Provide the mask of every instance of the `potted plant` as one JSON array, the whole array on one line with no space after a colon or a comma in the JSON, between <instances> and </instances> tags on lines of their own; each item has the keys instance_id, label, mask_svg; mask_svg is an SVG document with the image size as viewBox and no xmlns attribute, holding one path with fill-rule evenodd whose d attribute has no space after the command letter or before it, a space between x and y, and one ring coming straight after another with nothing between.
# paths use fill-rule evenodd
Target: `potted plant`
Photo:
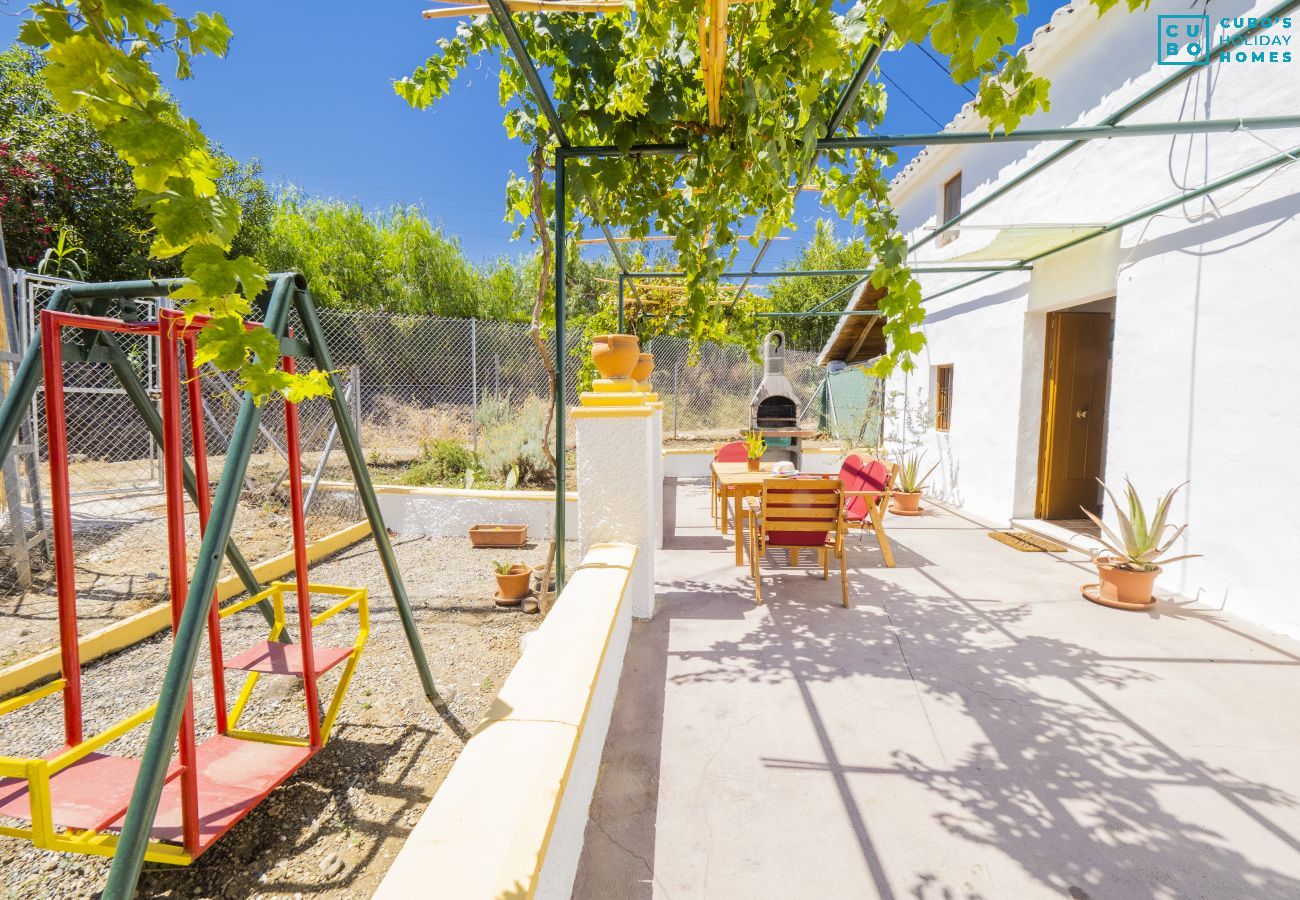
<instances>
[{"instance_id":1,"label":"potted plant","mask_svg":"<svg viewBox=\"0 0 1300 900\"><path fill-rule=\"evenodd\" d=\"M1109 527L1098 516L1087 510L1082 510L1101 530L1099 541L1110 554L1098 554L1094 559L1101 583L1095 585L1085 585L1082 590L1085 597L1094 602L1123 609L1146 609L1154 604L1153 585L1164 564L1201 555L1192 553L1168 558L1163 556L1186 529L1186 525L1176 527L1166 522L1173 497L1186 483L1176 486L1160 499L1152 513L1148 515L1132 483L1126 478L1125 505L1121 505L1109 487L1101 483L1115 511L1116 529Z\"/></svg>"},{"instance_id":2,"label":"potted plant","mask_svg":"<svg viewBox=\"0 0 1300 900\"><path fill-rule=\"evenodd\" d=\"M922 473L921 467L925 454L924 450L915 450L907 453L900 453L897 458L897 467L896 486L892 493L893 502L890 508L891 512L901 515L919 515L922 511L920 504L923 488L930 475L938 465L938 462Z\"/></svg>"},{"instance_id":3,"label":"potted plant","mask_svg":"<svg viewBox=\"0 0 1300 900\"><path fill-rule=\"evenodd\" d=\"M761 460L767 448L767 444L760 433L756 431L748 431L743 434L743 439L746 448L748 471L759 471Z\"/></svg>"},{"instance_id":4,"label":"potted plant","mask_svg":"<svg viewBox=\"0 0 1300 900\"><path fill-rule=\"evenodd\" d=\"M522 563L494 560L493 565L498 588L496 598L498 605L517 605L521 599L528 595L530 589L531 567Z\"/></svg>"}]
</instances>

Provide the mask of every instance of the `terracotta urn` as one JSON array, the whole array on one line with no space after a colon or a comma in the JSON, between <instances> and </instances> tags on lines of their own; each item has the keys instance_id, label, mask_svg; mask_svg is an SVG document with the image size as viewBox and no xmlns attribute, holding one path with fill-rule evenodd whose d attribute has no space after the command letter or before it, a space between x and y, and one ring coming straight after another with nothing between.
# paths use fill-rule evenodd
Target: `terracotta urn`
<instances>
[{"instance_id":1,"label":"terracotta urn","mask_svg":"<svg viewBox=\"0 0 1300 900\"><path fill-rule=\"evenodd\" d=\"M647 382L654 367L654 360L652 354L643 352L638 355L637 362L633 369L630 377L634 380L640 382Z\"/></svg>"},{"instance_id":2,"label":"terracotta urn","mask_svg":"<svg viewBox=\"0 0 1300 900\"><path fill-rule=\"evenodd\" d=\"M901 492L895 491L892 495L892 504L897 511L905 514L910 513L914 514L920 512L920 503L922 495L921 491L911 492Z\"/></svg>"},{"instance_id":3,"label":"terracotta urn","mask_svg":"<svg viewBox=\"0 0 1300 900\"><path fill-rule=\"evenodd\" d=\"M530 567L524 564L513 564L507 573L495 573L498 586L498 599L504 601L516 601L524 597L529 593L532 571Z\"/></svg>"},{"instance_id":4,"label":"terracotta urn","mask_svg":"<svg viewBox=\"0 0 1300 900\"><path fill-rule=\"evenodd\" d=\"M1136 607L1151 606L1154 602L1153 594L1154 582L1162 570L1158 567L1150 571L1137 571L1121 567L1117 564L1120 560L1114 557L1100 557L1095 560L1100 580L1099 595L1102 601Z\"/></svg>"},{"instance_id":5,"label":"terracotta urn","mask_svg":"<svg viewBox=\"0 0 1300 900\"><path fill-rule=\"evenodd\" d=\"M639 339L634 335L616 334L596 335L593 339L591 353L593 361L603 378L608 379L617 379L628 378L637 364L639 355Z\"/></svg>"}]
</instances>

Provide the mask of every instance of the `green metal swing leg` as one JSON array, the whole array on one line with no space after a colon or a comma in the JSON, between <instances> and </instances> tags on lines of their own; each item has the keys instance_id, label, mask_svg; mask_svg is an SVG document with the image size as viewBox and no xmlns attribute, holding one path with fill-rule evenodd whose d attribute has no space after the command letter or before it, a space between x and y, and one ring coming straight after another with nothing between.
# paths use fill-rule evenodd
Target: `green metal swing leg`
<instances>
[{"instance_id":1,"label":"green metal swing leg","mask_svg":"<svg viewBox=\"0 0 1300 900\"><path fill-rule=\"evenodd\" d=\"M441 704L419 636L418 630L387 530L385 526L357 433L348 408L313 300L307 290L297 290L295 304L318 369L327 373L331 391L329 398L338 428L338 433L353 474L354 481L384 566L385 572L426 697L436 706Z\"/></svg>"}]
</instances>

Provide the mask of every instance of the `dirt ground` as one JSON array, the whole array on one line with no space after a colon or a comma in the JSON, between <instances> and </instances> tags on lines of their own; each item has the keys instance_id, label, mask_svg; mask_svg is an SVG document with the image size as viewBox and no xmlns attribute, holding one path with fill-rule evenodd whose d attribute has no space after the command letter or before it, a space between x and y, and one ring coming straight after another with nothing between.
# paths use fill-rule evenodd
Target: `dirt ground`
<instances>
[{"instance_id":1,"label":"dirt ground","mask_svg":"<svg viewBox=\"0 0 1300 900\"><path fill-rule=\"evenodd\" d=\"M471 551L465 539L399 539L397 552L430 666L448 706L440 713L425 699L376 553L369 540L313 567L312 578L318 582L369 587L373 630L328 745L188 868L152 867L141 878L139 896L146 898L358 898L370 895L520 654L520 639L538 625L541 617L498 608L493 604L492 551ZM89 734L154 701L171 642L161 636L85 668L86 729ZM0 898L86 898L98 896L108 869L107 860L39 851L19 840L0 837ZM6 717L0 736L0 754L48 753L61 742L61 706L54 697ZM307 729L297 680L267 677L260 684L240 727L300 734ZM223 628L224 645L231 654L264 637L265 625L253 610L231 617ZM200 740L213 729L212 695L206 646L196 666L195 707ZM349 611L317 630L315 646L351 644L357 619ZM110 752L138 756L148 732L142 727L110 746ZM545 546L509 552L512 561L543 563ZM243 673L227 672L227 696L233 698ZM331 696L339 668L322 679L322 696Z\"/></svg>"}]
</instances>

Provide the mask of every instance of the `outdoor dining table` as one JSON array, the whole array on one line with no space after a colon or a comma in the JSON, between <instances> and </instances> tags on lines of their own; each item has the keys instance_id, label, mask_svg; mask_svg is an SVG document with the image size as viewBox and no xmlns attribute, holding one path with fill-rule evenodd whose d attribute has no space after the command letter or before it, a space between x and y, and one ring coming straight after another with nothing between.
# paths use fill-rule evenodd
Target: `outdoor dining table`
<instances>
[{"instance_id":1,"label":"outdoor dining table","mask_svg":"<svg viewBox=\"0 0 1300 900\"><path fill-rule=\"evenodd\" d=\"M721 462L713 461L712 466L713 476L718 487L721 511L721 529L724 535L728 532L728 514L727 499L729 494L733 497L736 538L735 547L736 562L738 566L744 564L744 537L740 525L744 498L748 496L757 496L761 494L763 480L771 476L771 463L760 463L759 471L750 471L746 462Z\"/></svg>"}]
</instances>

